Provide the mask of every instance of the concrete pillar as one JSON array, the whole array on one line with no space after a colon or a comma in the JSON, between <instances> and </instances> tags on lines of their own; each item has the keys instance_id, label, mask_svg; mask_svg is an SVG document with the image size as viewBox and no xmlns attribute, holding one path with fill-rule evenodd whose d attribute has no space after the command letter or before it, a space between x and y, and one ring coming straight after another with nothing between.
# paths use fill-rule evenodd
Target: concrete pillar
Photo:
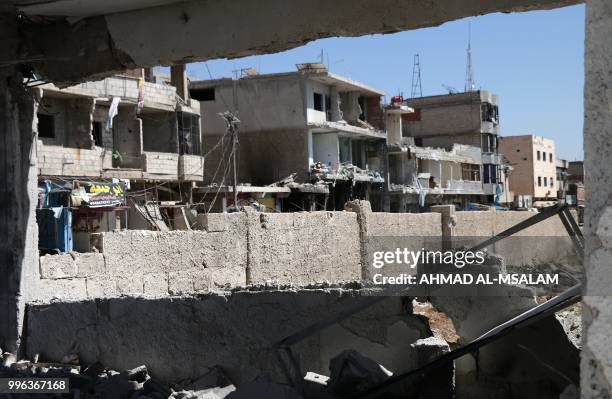
<instances>
[{"instance_id":1,"label":"concrete pillar","mask_svg":"<svg viewBox=\"0 0 612 399\"><path fill-rule=\"evenodd\" d=\"M0 345L3 350L16 351L19 344L25 305L29 297L28 287L38 279L38 231L35 216L37 193L36 144L37 102L42 94L41 89L25 90L22 85L22 77L17 74L12 75L0 75L0 240Z\"/></svg>"},{"instance_id":2,"label":"concrete pillar","mask_svg":"<svg viewBox=\"0 0 612 399\"><path fill-rule=\"evenodd\" d=\"M431 207L431 211L435 213L440 213L442 226L441 225L442 235L442 240L443 250L448 250L452 249L452 244L453 230L456 223L455 220L455 205L436 205Z\"/></svg>"},{"instance_id":3,"label":"concrete pillar","mask_svg":"<svg viewBox=\"0 0 612 399\"><path fill-rule=\"evenodd\" d=\"M400 113L387 113L387 143L390 144L398 145L401 143L402 135L402 121Z\"/></svg>"},{"instance_id":4,"label":"concrete pillar","mask_svg":"<svg viewBox=\"0 0 612 399\"><path fill-rule=\"evenodd\" d=\"M171 66L171 85L176 87L176 92L179 97L185 101L189 100L188 99L188 85L186 75L186 68L184 64L180 65L175 65Z\"/></svg>"},{"instance_id":5,"label":"concrete pillar","mask_svg":"<svg viewBox=\"0 0 612 399\"><path fill-rule=\"evenodd\" d=\"M342 120L343 116L340 107L341 102L339 93L337 87L332 87L330 92L331 114L331 120L335 122Z\"/></svg>"},{"instance_id":6,"label":"concrete pillar","mask_svg":"<svg viewBox=\"0 0 612 399\"><path fill-rule=\"evenodd\" d=\"M610 333L612 326L612 171L609 164L612 157L612 42L612 5L609 0L588 0L586 14L585 74L584 109L585 186L587 194L585 209L585 226L586 250L585 254L586 290L583 300L583 346L581 364L581 398L608 398L612 390L612 346L610 342Z\"/></svg>"}]
</instances>

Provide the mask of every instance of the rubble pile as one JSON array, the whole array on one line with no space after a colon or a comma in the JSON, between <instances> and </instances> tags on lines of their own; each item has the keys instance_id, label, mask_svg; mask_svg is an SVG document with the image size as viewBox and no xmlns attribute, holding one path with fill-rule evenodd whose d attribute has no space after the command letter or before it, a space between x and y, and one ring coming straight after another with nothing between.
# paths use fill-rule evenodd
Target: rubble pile
<instances>
[{"instance_id":1,"label":"rubble pile","mask_svg":"<svg viewBox=\"0 0 612 399\"><path fill-rule=\"evenodd\" d=\"M70 394L63 394L37 393L34 398L41 399L53 398L110 399L221 399L225 398L236 389L219 369L215 369L195 381L182 381L174 386L170 386L150 376L148 369L145 365L140 366L133 369L120 372L105 368L101 363L95 363L86 367L80 366L78 355L69 355L63 358L61 363L40 362L37 357L33 360L17 360L15 355L7 352L1 356L0 378L68 378L69 382ZM24 394L15 393L14 398L25 398ZM7 398L13 397L9 394Z\"/></svg>"}]
</instances>

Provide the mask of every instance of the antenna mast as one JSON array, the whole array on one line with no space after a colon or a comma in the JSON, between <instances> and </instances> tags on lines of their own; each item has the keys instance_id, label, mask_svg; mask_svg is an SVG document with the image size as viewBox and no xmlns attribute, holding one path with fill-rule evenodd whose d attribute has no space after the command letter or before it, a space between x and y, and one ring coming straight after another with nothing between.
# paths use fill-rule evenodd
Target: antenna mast
<instances>
[{"instance_id":1,"label":"antenna mast","mask_svg":"<svg viewBox=\"0 0 612 399\"><path fill-rule=\"evenodd\" d=\"M468 36L467 59L466 75L465 88L464 92L471 92L475 90L476 86L474 78L474 74L472 62L471 39L471 20L468 26Z\"/></svg>"},{"instance_id":2,"label":"antenna mast","mask_svg":"<svg viewBox=\"0 0 612 399\"><path fill-rule=\"evenodd\" d=\"M414 55L413 68L412 84L411 93L411 98L419 97L423 97L422 89L421 74L419 54L418 53Z\"/></svg>"}]
</instances>

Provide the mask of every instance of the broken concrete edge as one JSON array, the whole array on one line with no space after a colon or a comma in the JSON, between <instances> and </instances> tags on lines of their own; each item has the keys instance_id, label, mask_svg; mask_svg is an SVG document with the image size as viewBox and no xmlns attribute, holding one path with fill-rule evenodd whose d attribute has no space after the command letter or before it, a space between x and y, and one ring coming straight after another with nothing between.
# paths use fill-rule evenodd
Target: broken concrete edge
<instances>
[{"instance_id":1,"label":"broken concrete edge","mask_svg":"<svg viewBox=\"0 0 612 399\"><path fill-rule=\"evenodd\" d=\"M281 51L300 46L316 39L337 36L358 36L376 33L390 33L433 26L466 17L496 12L515 12L548 9L582 3L582 0L528 0L475 2L464 7L455 7L451 1L431 7L414 8L413 3L399 4L391 0L371 2L363 0L356 4L345 1L334 4L336 12L321 13L318 3L299 5L301 23L287 23L286 18L296 19L295 9L281 0L276 0L265 6L237 3L233 5L197 2L166 5L84 18L73 24L59 18L39 24L25 14L12 13L4 14L6 30L2 35L9 39L0 63L21 59L48 79L67 85L89 79L99 79L121 70L139 67L180 64L218 58L233 58ZM273 24L283 29L273 31L254 31L250 29L233 29L231 45L227 45L228 31L209 28L232 14L239 20L231 26L266 26ZM178 44L167 37L167 31L188 39ZM338 24L336 13L343 15L342 24ZM155 29L159 26L166 26L164 30ZM388 9L395 9L395 13L388 13ZM206 42L198 39L207 36Z\"/></svg>"},{"instance_id":2,"label":"broken concrete edge","mask_svg":"<svg viewBox=\"0 0 612 399\"><path fill-rule=\"evenodd\" d=\"M362 280L356 280L352 281L340 281L311 283L303 285L287 284L277 284L273 283L265 284L255 284L239 286L235 286L217 287L209 290L198 292L190 292L163 294L152 294L118 293L102 297L53 297L45 299L38 299L28 302L28 305L33 305L37 306L54 304L55 303L82 303L100 299L134 298L143 299L178 299L193 298L200 299L209 297L224 296L229 298L234 294L247 292L253 293L287 292L330 291L338 291L343 292L360 291L361 294L368 291L371 296L379 295L384 289ZM70 281L70 279L64 279L64 281Z\"/></svg>"}]
</instances>

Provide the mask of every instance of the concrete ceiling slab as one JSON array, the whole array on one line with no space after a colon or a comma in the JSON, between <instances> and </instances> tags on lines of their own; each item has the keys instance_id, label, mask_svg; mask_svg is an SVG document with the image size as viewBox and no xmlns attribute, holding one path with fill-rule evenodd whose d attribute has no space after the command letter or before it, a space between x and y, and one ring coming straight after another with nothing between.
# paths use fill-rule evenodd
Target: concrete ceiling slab
<instances>
[{"instance_id":1,"label":"concrete ceiling slab","mask_svg":"<svg viewBox=\"0 0 612 399\"><path fill-rule=\"evenodd\" d=\"M497 12L513 12L550 9L581 3L585 0L311 0L307 2L292 0L196 0L180 2L172 0L40 0L35 4L30 0L10 0L28 12L69 13L71 18L24 18L0 12L0 67L25 63L41 75L61 85L73 83L86 79L99 78L125 69L185 63L218 58L232 58L283 51L320 38L339 36L357 36L379 33L389 33L434 26L457 19Z\"/></svg>"},{"instance_id":2,"label":"concrete ceiling slab","mask_svg":"<svg viewBox=\"0 0 612 399\"><path fill-rule=\"evenodd\" d=\"M91 16L117 13L165 5L181 2L185 0L10 0L17 9L27 15L34 16L60 16L74 18L82 18Z\"/></svg>"}]
</instances>

